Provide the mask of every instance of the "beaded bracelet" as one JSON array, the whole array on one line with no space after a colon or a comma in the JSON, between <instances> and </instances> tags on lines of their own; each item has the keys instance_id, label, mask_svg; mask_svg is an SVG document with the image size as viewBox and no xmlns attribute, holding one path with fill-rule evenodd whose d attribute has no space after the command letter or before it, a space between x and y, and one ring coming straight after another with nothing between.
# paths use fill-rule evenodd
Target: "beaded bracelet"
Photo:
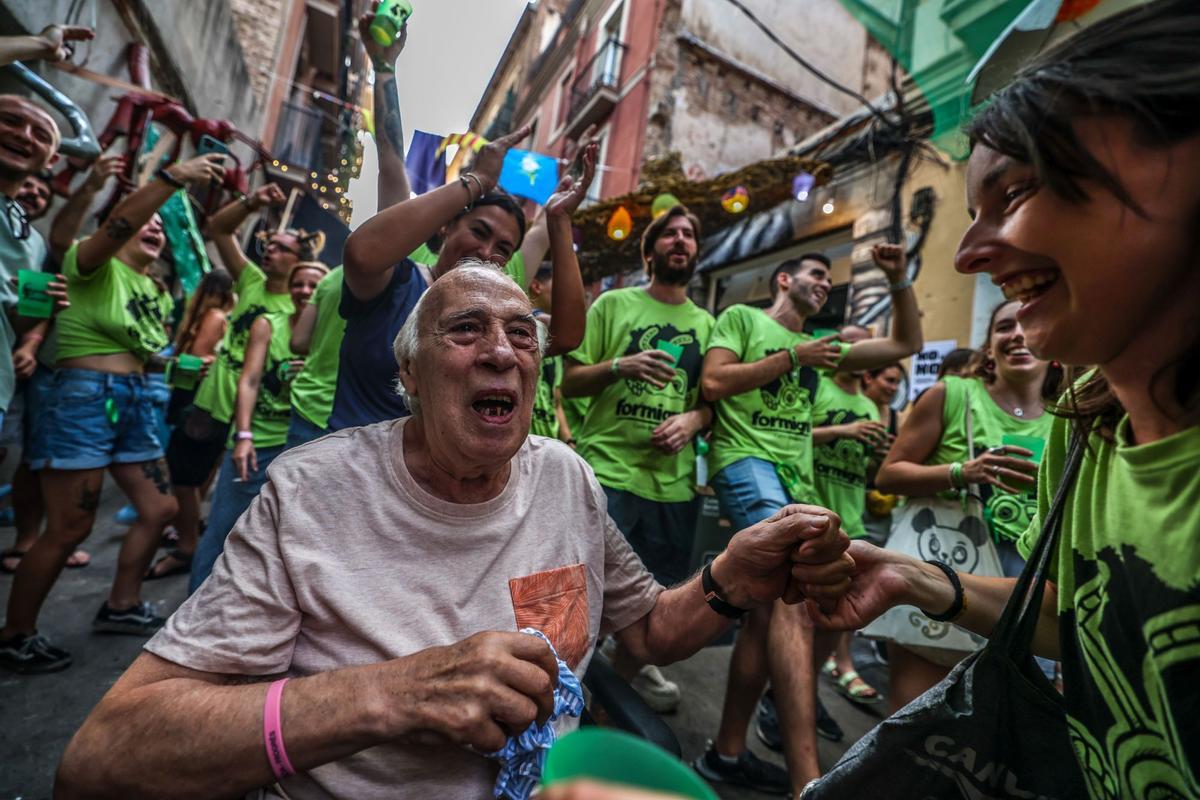
<instances>
[{"instance_id":1,"label":"beaded bracelet","mask_svg":"<svg viewBox=\"0 0 1200 800\"><path fill-rule=\"evenodd\" d=\"M964 466L962 462L957 461L950 464L950 470L949 475L952 488L959 489L965 488L966 484L963 472Z\"/></svg>"}]
</instances>

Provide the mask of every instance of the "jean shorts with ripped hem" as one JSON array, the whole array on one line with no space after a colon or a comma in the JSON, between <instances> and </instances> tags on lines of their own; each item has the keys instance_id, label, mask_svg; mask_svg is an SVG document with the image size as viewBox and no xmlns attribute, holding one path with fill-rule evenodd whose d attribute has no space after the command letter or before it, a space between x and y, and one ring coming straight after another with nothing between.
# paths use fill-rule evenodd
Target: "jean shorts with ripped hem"
<instances>
[{"instance_id":1,"label":"jean shorts with ripped hem","mask_svg":"<svg viewBox=\"0 0 1200 800\"><path fill-rule=\"evenodd\" d=\"M31 469L79 470L103 468L113 464L138 463L158 460L164 456L163 444L158 440L157 421L151 391L146 377L139 374L120 375L75 368L55 369L46 393L44 410L34 421L35 452L29 460Z\"/></svg>"}]
</instances>

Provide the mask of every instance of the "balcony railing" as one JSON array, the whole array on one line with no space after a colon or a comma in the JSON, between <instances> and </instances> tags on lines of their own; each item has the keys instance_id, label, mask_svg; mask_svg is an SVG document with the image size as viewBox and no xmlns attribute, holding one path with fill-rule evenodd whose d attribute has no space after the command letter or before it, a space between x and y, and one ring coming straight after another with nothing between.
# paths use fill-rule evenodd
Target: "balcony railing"
<instances>
[{"instance_id":1,"label":"balcony railing","mask_svg":"<svg viewBox=\"0 0 1200 800\"><path fill-rule=\"evenodd\" d=\"M579 127L580 117L586 111L588 118L583 127L595 121L589 117L598 117L609 111L616 101L619 88L622 55L628 46L615 39L608 39L593 57L579 72L578 76L572 85L567 124L572 129ZM604 100L603 107L598 108L595 101L599 98Z\"/></svg>"},{"instance_id":2,"label":"balcony railing","mask_svg":"<svg viewBox=\"0 0 1200 800\"><path fill-rule=\"evenodd\" d=\"M320 170L320 150L323 115L319 110L285 101L282 105L280 121L274 143L274 155L283 162L303 167L305 171Z\"/></svg>"}]
</instances>

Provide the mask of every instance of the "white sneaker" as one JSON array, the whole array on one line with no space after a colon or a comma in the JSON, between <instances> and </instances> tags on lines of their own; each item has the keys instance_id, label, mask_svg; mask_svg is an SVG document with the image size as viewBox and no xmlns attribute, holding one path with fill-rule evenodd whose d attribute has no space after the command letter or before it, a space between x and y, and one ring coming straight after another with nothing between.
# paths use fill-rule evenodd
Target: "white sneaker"
<instances>
[{"instance_id":1,"label":"white sneaker","mask_svg":"<svg viewBox=\"0 0 1200 800\"><path fill-rule=\"evenodd\" d=\"M631 685L645 701L650 708L657 713L667 713L674 712L679 706L681 699L681 692L679 687L676 683L666 679L657 666L647 665L642 667L638 674L631 680Z\"/></svg>"}]
</instances>

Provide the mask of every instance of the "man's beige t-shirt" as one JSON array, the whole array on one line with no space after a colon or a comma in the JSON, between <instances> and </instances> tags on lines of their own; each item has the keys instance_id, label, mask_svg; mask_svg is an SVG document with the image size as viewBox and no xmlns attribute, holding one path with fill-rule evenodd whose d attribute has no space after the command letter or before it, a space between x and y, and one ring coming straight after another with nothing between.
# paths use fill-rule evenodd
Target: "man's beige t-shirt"
<instances>
[{"instance_id":1,"label":"man's beige t-shirt","mask_svg":"<svg viewBox=\"0 0 1200 800\"><path fill-rule=\"evenodd\" d=\"M336 433L280 456L268 469L269 480L230 535L211 576L145 647L152 653L188 668L222 674L304 676L345 667L372 664L459 641L477 633L534 627L545 633L578 676L585 672L598 636L627 627L649 612L662 589L647 572L607 514L605 496L586 463L560 442L533 435L518 452L507 487L495 499L476 505L451 504L433 497L416 484L403 462L402 419ZM489 798L497 763L457 747L379 746L281 782L290 798Z\"/></svg>"}]
</instances>

